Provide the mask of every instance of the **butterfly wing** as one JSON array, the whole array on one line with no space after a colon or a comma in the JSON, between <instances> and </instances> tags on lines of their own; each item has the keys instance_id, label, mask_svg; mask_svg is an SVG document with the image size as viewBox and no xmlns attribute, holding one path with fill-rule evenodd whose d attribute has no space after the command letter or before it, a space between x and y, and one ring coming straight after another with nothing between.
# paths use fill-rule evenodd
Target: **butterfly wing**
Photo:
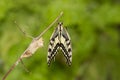
<instances>
[{"instance_id":1,"label":"butterfly wing","mask_svg":"<svg viewBox=\"0 0 120 80\"><path fill-rule=\"evenodd\" d=\"M67 64L70 66L72 62L72 51L70 39L69 35L66 29L64 27L63 29L63 24L62 23L58 23L58 25L54 32L53 33L50 39L50 45L49 43L48 53L47 62L49 66L53 58L55 58L55 56L57 52L58 49L62 50L63 53L66 59Z\"/></svg>"},{"instance_id":2,"label":"butterfly wing","mask_svg":"<svg viewBox=\"0 0 120 80\"><path fill-rule=\"evenodd\" d=\"M60 47L62 50L65 57L67 61L67 64L70 66L72 62L72 53L71 42L70 37L66 29L64 27L61 32L61 38Z\"/></svg>"},{"instance_id":3,"label":"butterfly wing","mask_svg":"<svg viewBox=\"0 0 120 80\"><path fill-rule=\"evenodd\" d=\"M52 60L55 56L59 47L59 43L58 36L59 35L58 26L54 31L50 39L49 48L48 46L48 51L47 62L49 66Z\"/></svg>"}]
</instances>

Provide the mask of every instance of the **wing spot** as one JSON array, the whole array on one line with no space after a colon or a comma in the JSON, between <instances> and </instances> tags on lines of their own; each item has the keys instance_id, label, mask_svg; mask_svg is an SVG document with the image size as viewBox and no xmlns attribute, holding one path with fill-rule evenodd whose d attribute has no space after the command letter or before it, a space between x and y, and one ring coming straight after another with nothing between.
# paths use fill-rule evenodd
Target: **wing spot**
<instances>
[{"instance_id":1,"label":"wing spot","mask_svg":"<svg viewBox=\"0 0 120 80\"><path fill-rule=\"evenodd\" d=\"M53 51L49 48L48 51L49 52Z\"/></svg>"},{"instance_id":2,"label":"wing spot","mask_svg":"<svg viewBox=\"0 0 120 80\"><path fill-rule=\"evenodd\" d=\"M53 44L54 43L50 42L50 45L53 46Z\"/></svg>"},{"instance_id":3,"label":"wing spot","mask_svg":"<svg viewBox=\"0 0 120 80\"><path fill-rule=\"evenodd\" d=\"M55 39L53 38L50 40L55 41Z\"/></svg>"},{"instance_id":4,"label":"wing spot","mask_svg":"<svg viewBox=\"0 0 120 80\"><path fill-rule=\"evenodd\" d=\"M70 49L69 47L68 52L71 52L71 48Z\"/></svg>"},{"instance_id":5,"label":"wing spot","mask_svg":"<svg viewBox=\"0 0 120 80\"><path fill-rule=\"evenodd\" d=\"M51 56L48 56L48 58L51 58Z\"/></svg>"},{"instance_id":6,"label":"wing spot","mask_svg":"<svg viewBox=\"0 0 120 80\"><path fill-rule=\"evenodd\" d=\"M66 41L70 40L68 39L64 40Z\"/></svg>"}]
</instances>

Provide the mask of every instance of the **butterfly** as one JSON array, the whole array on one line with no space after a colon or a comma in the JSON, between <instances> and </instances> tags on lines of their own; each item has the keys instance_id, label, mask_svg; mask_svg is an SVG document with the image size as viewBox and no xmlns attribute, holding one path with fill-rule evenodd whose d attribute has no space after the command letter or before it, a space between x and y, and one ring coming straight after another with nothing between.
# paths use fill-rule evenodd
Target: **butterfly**
<instances>
[{"instance_id":1,"label":"butterfly","mask_svg":"<svg viewBox=\"0 0 120 80\"><path fill-rule=\"evenodd\" d=\"M61 50L63 54L66 59L66 63L70 66L72 62L72 53L71 42L70 37L67 31L63 26L63 23L61 22L59 22L50 39L50 42L48 48L48 53L47 60L48 66L49 66L53 58L54 60L55 58L55 57L58 52L58 50Z\"/></svg>"}]
</instances>

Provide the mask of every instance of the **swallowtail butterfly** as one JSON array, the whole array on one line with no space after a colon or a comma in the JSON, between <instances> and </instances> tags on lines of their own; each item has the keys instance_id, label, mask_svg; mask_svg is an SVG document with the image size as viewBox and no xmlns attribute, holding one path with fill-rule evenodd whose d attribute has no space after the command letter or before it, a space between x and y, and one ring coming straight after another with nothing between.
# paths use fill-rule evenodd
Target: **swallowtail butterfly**
<instances>
[{"instance_id":1,"label":"swallowtail butterfly","mask_svg":"<svg viewBox=\"0 0 120 80\"><path fill-rule=\"evenodd\" d=\"M69 35L67 31L63 26L63 23L59 22L58 25L54 31L50 39L50 41L48 49L48 53L47 60L48 66L49 66L53 58L54 60L55 56L58 52L58 50L61 50L64 55L64 56L66 59L66 63L70 66L72 62L72 52L71 43Z\"/></svg>"}]
</instances>

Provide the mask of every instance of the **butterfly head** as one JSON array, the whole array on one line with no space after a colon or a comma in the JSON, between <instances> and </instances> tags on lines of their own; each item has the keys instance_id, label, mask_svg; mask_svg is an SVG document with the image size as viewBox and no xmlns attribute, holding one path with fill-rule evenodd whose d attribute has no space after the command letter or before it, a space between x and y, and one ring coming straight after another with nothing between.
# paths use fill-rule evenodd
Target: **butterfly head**
<instances>
[{"instance_id":1,"label":"butterfly head","mask_svg":"<svg viewBox=\"0 0 120 80\"><path fill-rule=\"evenodd\" d=\"M59 31L62 31L63 29L63 24L64 23L60 22L58 23L58 27L57 27Z\"/></svg>"}]
</instances>

